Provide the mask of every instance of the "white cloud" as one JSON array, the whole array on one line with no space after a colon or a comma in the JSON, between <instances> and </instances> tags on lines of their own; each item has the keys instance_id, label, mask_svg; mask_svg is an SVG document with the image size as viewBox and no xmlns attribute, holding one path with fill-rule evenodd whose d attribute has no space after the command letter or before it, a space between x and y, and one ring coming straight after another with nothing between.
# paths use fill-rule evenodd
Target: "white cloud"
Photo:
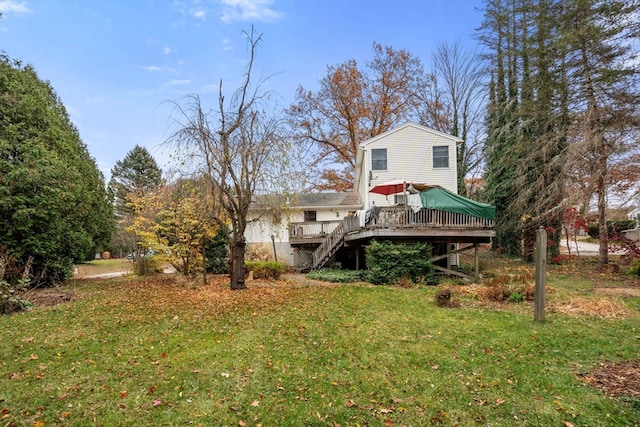
<instances>
[{"instance_id":1,"label":"white cloud","mask_svg":"<svg viewBox=\"0 0 640 427\"><path fill-rule=\"evenodd\" d=\"M195 9L191 11L192 14L195 18L204 20L206 17L206 11L203 9Z\"/></svg>"},{"instance_id":2,"label":"white cloud","mask_svg":"<svg viewBox=\"0 0 640 427\"><path fill-rule=\"evenodd\" d=\"M225 22L238 21L273 21L279 19L283 14L270 8L270 6L273 2L273 0L220 0L223 7L223 13L220 19Z\"/></svg>"},{"instance_id":3,"label":"white cloud","mask_svg":"<svg viewBox=\"0 0 640 427\"><path fill-rule=\"evenodd\" d=\"M170 86L175 86L186 85L191 83L191 80L187 79L175 79L173 80L168 81L170 82L165 83Z\"/></svg>"},{"instance_id":4,"label":"white cloud","mask_svg":"<svg viewBox=\"0 0 640 427\"><path fill-rule=\"evenodd\" d=\"M13 0L0 0L0 13L28 13L32 11L28 6L26 2L21 2Z\"/></svg>"},{"instance_id":5,"label":"white cloud","mask_svg":"<svg viewBox=\"0 0 640 427\"><path fill-rule=\"evenodd\" d=\"M168 55L177 51L178 50L168 47L164 47L163 49L163 53L164 55Z\"/></svg>"},{"instance_id":6,"label":"white cloud","mask_svg":"<svg viewBox=\"0 0 640 427\"><path fill-rule=\"evenodd\" d=\"M233 50L233 48L229 39L227 38L226 38L222 40L222 47L223 51L229 51Z\"/></svg>"},{"instance_id":7,"label":"white cloud","mask_svg":"<svg viewBox=\"0 0 640 427\"><path fill-rule=\"evenodd\" d=\"M98 97L89 98L85 99L85 102L88 104L102 104L105 102L105 98L101 96L96 96Z\"/></svg>"},{"instance_id":8,"label":"white cloud","mask_svg":"<svg viewBox=\"0 0 640 427\"><path fill-rule=\"evenodd\" d=\"M147 71L152 72L161 71L161 68L156 66L152 66L154 65L150 66L146 66L140 67L143 69Z\"/></svg>"}]
</instances>

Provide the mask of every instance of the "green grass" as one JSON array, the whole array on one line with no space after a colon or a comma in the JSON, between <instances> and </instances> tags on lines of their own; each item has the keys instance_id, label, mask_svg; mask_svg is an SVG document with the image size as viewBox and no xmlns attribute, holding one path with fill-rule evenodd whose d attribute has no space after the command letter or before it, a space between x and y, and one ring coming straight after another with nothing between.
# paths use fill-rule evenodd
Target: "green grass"
<instances>
[{"instance_id":1,"label":"green grass","mask_svg":"<svg viewBox=\"0 0 640 427\"><path fill-rule=\"evenodd\" d=\"M104 260L94 260L81 264L77 265L78 271L78 277L84 277L93 275L102 274L125 271L132 271L132 262L126 259L112 259Z\"/></svg>"},{"instance_id":2,"label":"green grass","mask_svg":"<svg viewBox=\"0 0 640 427\"><path fill-rule=\"evenodd\" d=\"M2 425L31 426L35 424L72 426L209 425L317 426L396 425L522 425L631 426L640 424L640 410L623 399L613 399L586 385L580 377L603 361L638 359L639 316L615 320L547 314L547 322L534 323L532 311L519 304L515 310L466 307L447 309L434 306L435 287L404 288L345 285L295 287L268 285L232 292L223 285L193 286L152 279L74 282L77 301L0 318L0 355L0 408Z\"/></svg>"}]
</instances>

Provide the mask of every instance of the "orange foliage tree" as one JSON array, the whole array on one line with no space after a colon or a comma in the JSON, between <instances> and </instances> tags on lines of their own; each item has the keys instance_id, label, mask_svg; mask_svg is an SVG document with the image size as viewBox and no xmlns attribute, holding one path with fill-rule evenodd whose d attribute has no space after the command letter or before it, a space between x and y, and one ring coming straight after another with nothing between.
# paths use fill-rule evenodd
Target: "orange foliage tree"
<instances>
[{"instance_id":1,"label":"orange foliage tree","mask_svg":"<svg viewBox=\"0 0 640 427\"><path fill-rule=\"evenodd\" d=\"M147 250L152 250L161 261L167 262L185 276L192 277L198 272L202 273L204 282L206 283L206 269L205 248L211 243L220 227L226 226L224 214L219 204L213 196L206 179L187 179L182 178L145 195L132 196L130 205L135 213L132 223L127 230L136 234L138 247ZM139 258L134 260L140 262Z\"/></svg>"},{"instance_id":2,"label":"orange foliage tree","mask_svg":"<svg viewBox=\"0 0 640 427\"><path fill-rule=\"evenodd\" d=\"M314 189L344 191L352 188L356 160L357 144L382 133L407 120L419 120L424 103L423 99L430 82L419 59L405 50L398 50L373 43L373 58L363 70L353 58L340 65L327 67L327 73L320 82L320 88L316 93L299 86L294 104L287 111L294 138L300 147L311 147L312 156L311 167L320 171L321 181L314 184Z\"/></svg>"}]
</instances>

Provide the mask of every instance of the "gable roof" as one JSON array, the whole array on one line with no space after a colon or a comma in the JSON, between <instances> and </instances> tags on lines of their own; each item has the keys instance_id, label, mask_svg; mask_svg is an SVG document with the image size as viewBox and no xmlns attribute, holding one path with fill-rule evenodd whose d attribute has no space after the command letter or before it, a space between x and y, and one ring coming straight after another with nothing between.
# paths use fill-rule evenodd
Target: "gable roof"
<instances>
[{"instance_id":1,"label":"gable roof","mask_svg":"<svg viewBox=\"0 0 640 427\"><path fill-rule=\"evenodd\" d=\"M361 208L362 203L358 194L354 192L341 192L337 193L309 193L297 195L294 200L290 200L293 207L304 208L319 208L332 207L355 208Z\"/></svg>"},{"instance_id":2,"label":"gable roof","mask_svg":"<svg viewBox=\"0 0 640 427\"><path fill-rule=\"evenodd\" d=\"M324 192L322 193L306 193L289 196L280 195L276 196L275 203L279 204L286 205L292 208L305 209L327 208L362 209L362 204L359 194L355 192ZM258 195L252 203L252 209L267 209L274 204L273 196L266 197ZM270 203L267 199L271 199Z\"/></svg>"},{"instance_id":3,"label":"gable roof","mask_svg":"<svg viewBox=\"0 0 640 427\"><path fill-rule=\"evenodd\" d=\"M358 148L363 149L368 145L372 143L388 136L392 134L403 130L407 128L412 127L420 130L424 132L430 133L439 137L451 140L455 142L461 142L462 139L436 130L413 122L406 122L404 124L389 130L385 132L358 144Z\"/></svg>"}]
</instances>

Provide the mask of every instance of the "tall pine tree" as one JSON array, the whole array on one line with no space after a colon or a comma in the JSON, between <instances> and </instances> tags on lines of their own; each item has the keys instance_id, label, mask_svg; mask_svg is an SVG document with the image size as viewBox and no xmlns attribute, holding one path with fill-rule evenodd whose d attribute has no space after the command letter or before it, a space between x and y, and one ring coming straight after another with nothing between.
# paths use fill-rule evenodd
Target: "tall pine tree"
<instances>
[{"instance_id":1,"label":"tall pine tree","mask_svg":"<svg viewBox=\"0 0 640 427\"><path fill-rule=\"evenodd\" d=\"M143 197L150 192L156 189L162 182L162 172L153 157L146 148L137 145L130 151L129 151L123 160L117 161L111 172L112 177L109 183L109 189L114 198L115 208L117 214L122 217L132 214L129 196Z\"/></svg>"}]
</instances>

